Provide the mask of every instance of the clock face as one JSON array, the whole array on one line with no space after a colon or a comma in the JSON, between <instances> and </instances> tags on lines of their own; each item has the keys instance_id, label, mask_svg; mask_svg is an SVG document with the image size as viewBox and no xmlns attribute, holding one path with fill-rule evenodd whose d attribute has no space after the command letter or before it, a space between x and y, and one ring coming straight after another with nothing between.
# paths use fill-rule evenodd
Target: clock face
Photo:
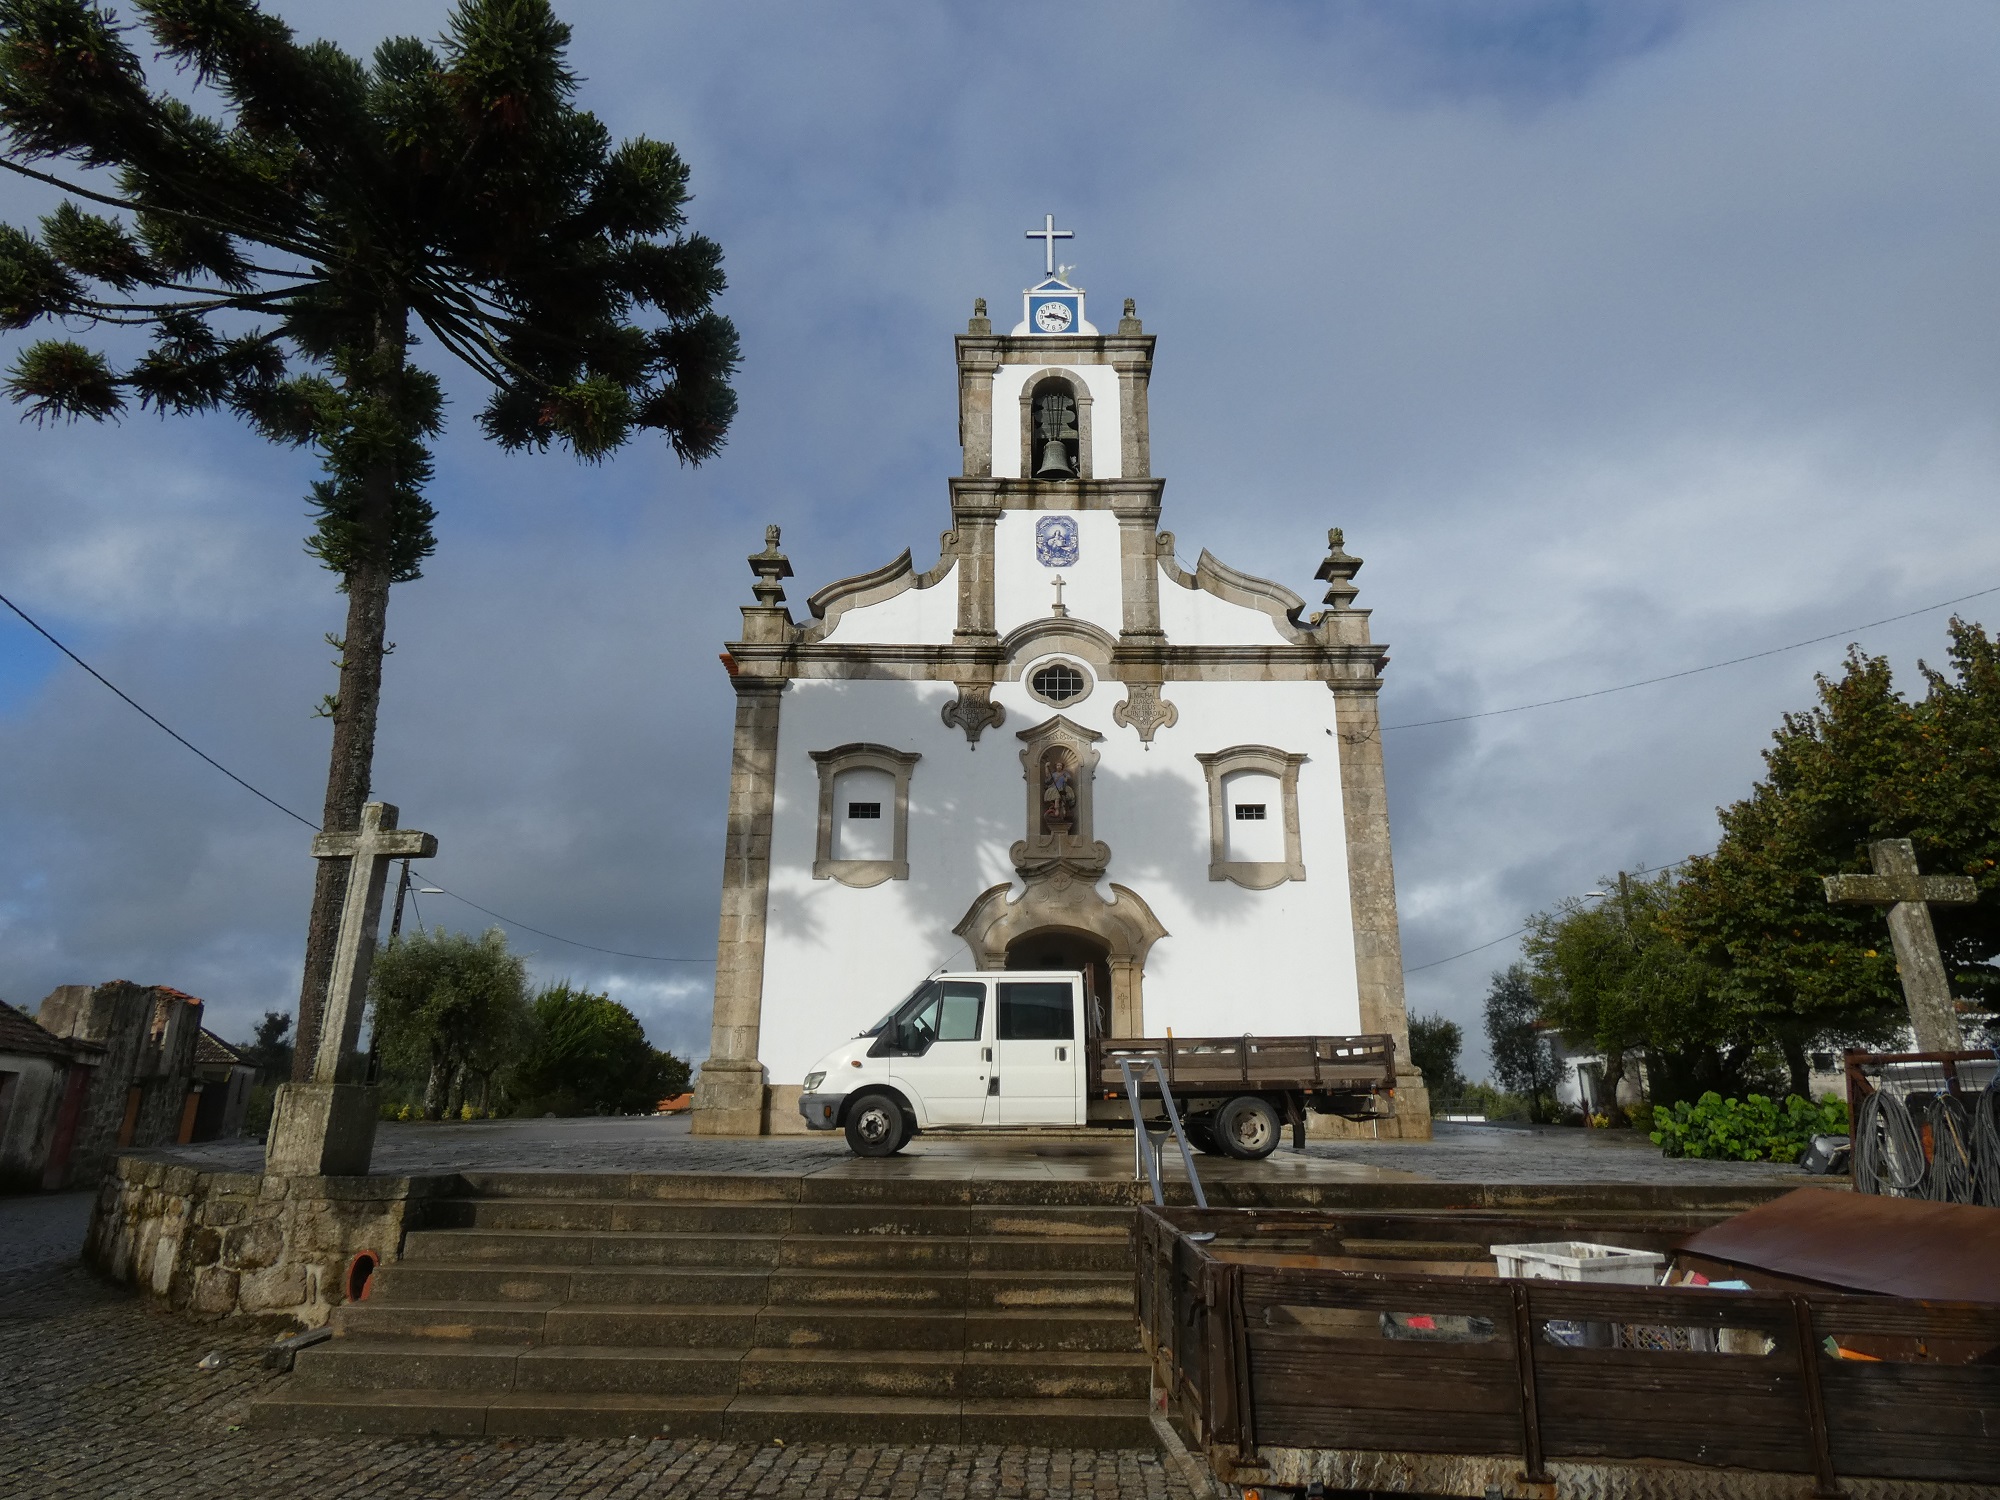
<instances>
[{"instance_id":1,"label":"clock face","mask_svg":"<svg viewBox=\"0 0 2000 1500\"><path fill-rule=\"evenodd\" d=\"M1043 331L1049 333L1060 333L1070 328L1074 315L1066 302L1052 300L1040 304L1036 310L1035 319L1037 326Z\"/></svg>"}]
</instances>

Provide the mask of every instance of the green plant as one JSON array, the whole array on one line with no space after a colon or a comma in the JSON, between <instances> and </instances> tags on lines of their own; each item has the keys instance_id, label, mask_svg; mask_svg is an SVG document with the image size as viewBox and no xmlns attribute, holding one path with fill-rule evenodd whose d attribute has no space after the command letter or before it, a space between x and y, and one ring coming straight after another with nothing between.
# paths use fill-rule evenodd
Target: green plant
<instances>
[{"instance_id":1,"label":"green plant","mask_svg":"<svg viewBox=\"0 0 2000 1500\"><path fill-rule=\"evenodd\" d=\"M1742 1099L1725 1099L1711 1090L1691 1104L1685 1101L1655 1114L1650 1139L1670 1157L1795 1163L1816 1134L1846 1134L1849 1127L1846 1103L1831 1095L1817 1102L1794 1095L1780 1103L1765 1095L1753 1093Z\"/></svg>"},{"instance_id":2,"label":"green plant","mask_svg":"<svg viewBox=\"0 0 2000 1500\"><path fill-rule=\"evenodd\" d=\"M528 1115L651 1112L660 1100L687 1090L690 1069L682 1059L651 1046L637 1017L604 994L577 989L565 982L542 991L533 1002L535 1041L513 1080L517 1111Z\"/></svg>"}]
</instances>

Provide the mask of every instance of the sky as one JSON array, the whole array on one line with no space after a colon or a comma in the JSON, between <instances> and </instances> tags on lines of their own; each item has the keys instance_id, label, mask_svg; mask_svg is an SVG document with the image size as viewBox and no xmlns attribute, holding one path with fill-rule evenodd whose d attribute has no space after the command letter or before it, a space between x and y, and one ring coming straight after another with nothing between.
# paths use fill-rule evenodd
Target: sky
<instances>
[{"instance_id":1,"label":"sky","mask_svg":"<svg viewBox=\"0 0 2000 1500\"><path fill-rule=\"evenodd\" d=\"M717 657L750 597L745 557L777 521L804 596L910 549L933 563L957 454L952 339L981 295L1002 313L1042 264L1023 232L1054 212L1101 325L1128 295L1159 341L1151 398L1154 466L1183 558L1204 549L1310 597L1328 526L1342 526L1388 667L1381 701L1410 1009L1461 1021L1472 1077L1486 1067L1478 1017L1491 974L1518 955L1510 934L1532 911L1713 846L1716 808L1748 793L1772 730L1856 640L1908 679L1943 655L1947 600L2000 587L2000 111L2000 8L1646 0L1283 4L564 3L583 100L616 132L673 140L693 165L692 224L725 248L725 310L742 332L741 411L725 452L696 471L645 440L600 467L498 453L476 433L477 389L447 370L449 431L437 446L438 549L421 580L395 589L375 791L441 840L430 881L507 917L536 978L602 987L638 1012L656 1044L705 1053L733 702ZM143 705L271 797L311 817L322 796L338 594L302 546L313 458L269 447L224 416L43 428L0 417L0 590ZM200 994L224 1037L294 1004L312 872L306 830L179 748L11 616L0 617L0 999L31 1008L56 984L127 978ZM364 51L386 34L443 30L436 0L274 4L297 30ZM1454 723L1398 728L1611 687L1823 636L1823 643L1627 692ZM53 204L41 188L0 180L0 219L26 224ZM419 897L421 920L476 931L491 919L457 898ZM2000 592L1960 607L2000 623Z\"/></svg>"}]
</instances>

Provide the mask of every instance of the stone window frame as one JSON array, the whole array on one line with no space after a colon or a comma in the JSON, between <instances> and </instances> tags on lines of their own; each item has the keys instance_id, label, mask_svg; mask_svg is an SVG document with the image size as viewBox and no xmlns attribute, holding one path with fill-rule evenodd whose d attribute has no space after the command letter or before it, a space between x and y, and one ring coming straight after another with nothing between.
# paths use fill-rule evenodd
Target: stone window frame
<instances>
[{"instance_id":1,"label":"stone window frame","mask_svg":"<svg viewBox=\"0 0 2000 1500\"><path fill-rule=\"evenodd\" d=\"M1073 369L1058 365L1039 367L1030 372L1024 381L1019 398L1019 434L1021 458L1020 477L1024 480L1032 480L1035 461L1034 452L1033 392L1047 381L1056 380L1067 384L1077 405L1078 447L1078 473L1074 482L1094 479L1093 438L1091 411L1093 398L1087 381Z\"/></svg>"},{"instance_id":2,"label":"stone window frame","mask_svg":"<svg viewBox=\"0 0 2000 1500\"><path fill-rule=\"evenodd\" d=\"M815 880L832 879L854 888L869 888L890 880L909 880L908 815L910 779L921 755L874 743L856 742L809 753L817 768L819 781L816 852L811 874ZM891 775L895 785L890 859L872 860L837 859L833 857L834 802L837 779L842 773L855 770L877 770Z\"/></svg>"},{"instance_id":3,"label":"stone window frame","mask_svg":"<svg viewBox=\"0 0 2000 1500\"><path fill-rule=\"evenodd\" d=\"M1025 691L1036 701L1059 711L1064 711L1087 700L1098 685L1097 673L1086 663L1077 657L1057 654L1033 661L1021 672L1020 681ZM1035 686L1033 679L1036 674L1052 666L1065 666L1075 671L1082 677L1084 685L1082 691L1065 699L1058 699L1047 696Z\"/></svg>"},{"instance_id":4,"label":"stone window frame","mask_svg":"<svg viewBox=\"0 0 2000 1500\"><path fill-rule=\"evenodd\" d=\"M1195 757L1204 767L1209 791L1210 851L1209 880L1229 881L1251 890L1267 890L1291 880L1305 881L1297 798L1298 770L1310 758L1261 745L1240 745ZM1224 784L1228 776L1245 770L1274 776L1279 782L1283 821L1285 858L1281 861L1235 861L1228 859L1228 810Z\"/></svg>"}]
</instances>

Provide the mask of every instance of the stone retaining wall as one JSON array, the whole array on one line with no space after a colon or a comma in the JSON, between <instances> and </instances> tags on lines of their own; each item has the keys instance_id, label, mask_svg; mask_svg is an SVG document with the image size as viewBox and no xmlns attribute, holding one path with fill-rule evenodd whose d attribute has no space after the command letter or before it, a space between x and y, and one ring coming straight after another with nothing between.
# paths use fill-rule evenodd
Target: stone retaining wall
<instances>
[{"instance_id":1,"label":"stone retaining wall","mask_svg":"<svg viewBox=\"0 0 2000 1500\"><path fill-rule=\"evenodd\" d=\"M344 1279L353 1256L366 1249L386 1265L399 1257L406 1220L413 1222L424 1201L455 1185L457 1178L358 1177L336 1178L205 1172L142 1156L121 1156L100 1189L84 1249L84 1261L115 1281L148 1293L175 1309L211 1318L238 1315L286 1317L307 1328L323 1325L345 1297Z\"/></svg>"}]
</instances>

